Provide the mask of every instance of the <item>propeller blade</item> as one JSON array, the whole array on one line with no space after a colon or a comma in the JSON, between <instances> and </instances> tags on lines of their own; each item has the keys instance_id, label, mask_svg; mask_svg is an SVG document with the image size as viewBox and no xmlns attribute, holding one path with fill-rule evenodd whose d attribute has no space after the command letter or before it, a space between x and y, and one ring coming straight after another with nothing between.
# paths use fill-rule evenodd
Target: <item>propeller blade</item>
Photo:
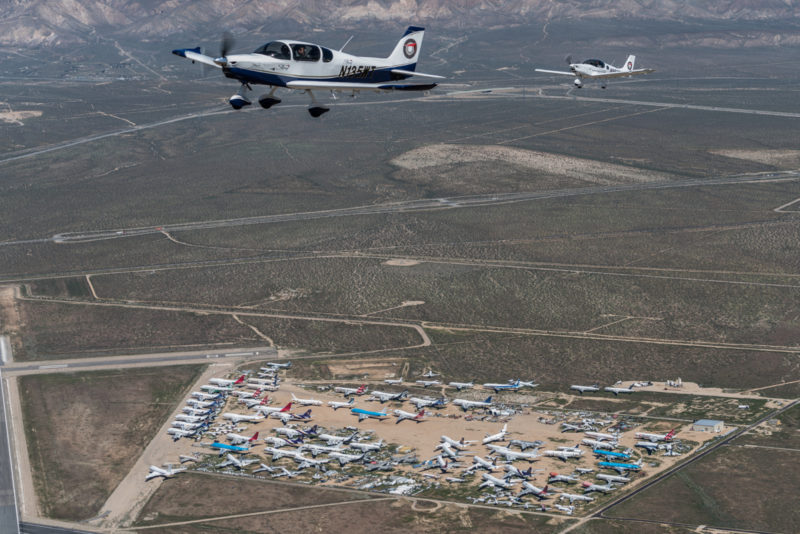
<instances>
[{"instance_id":1,"label":"propeller blade","mask_svg":"<svg viewBox=\"0 0 800 534\"><path fill-rule=\"evenodd\" d=\"M220 57L226 57L231 48L233 48L235 42L232 34L227 31L223 33L221 44Z\"/></svg>"},{"instance_id":2,"label":"propeller blade","mask_svg":"<svg viewBox=\"0 0 800 534\"><path fill-rule=\"evenodd\" d=\"M565 58L565 62L569 65L573 64L572 63L572 58L571 54L568 54Z\"/></svg>"}]
</instances>

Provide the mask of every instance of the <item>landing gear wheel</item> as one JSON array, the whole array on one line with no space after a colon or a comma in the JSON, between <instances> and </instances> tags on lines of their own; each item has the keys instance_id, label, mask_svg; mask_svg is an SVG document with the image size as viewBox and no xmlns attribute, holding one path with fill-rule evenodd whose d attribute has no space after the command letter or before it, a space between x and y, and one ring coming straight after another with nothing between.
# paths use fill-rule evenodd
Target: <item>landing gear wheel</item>
<instances>
[{"instance_id":1,"label":"landing gear wheel","mask_svg":"<svg viewBox=\"0 0 800 534\"><path fill-rule=\"evenodd\" d=\"M329 107L319 105L317 106L313 106L308 108L308 112L312 117L317 118L329 111Z\"/></svg>"},{"instance_id":2,"label":"landing gear wheel","mask_svg":"<svg viewBox=\"0 0 800 534\"><path fill-rule=\"evenodd\" d=\"M261 107L265 109L268 109L274 105L278 104L282 102L282 100L276 97L268 95L263 95L265 96L260 97L258 101Z\"/></svg>"}]
</instances>

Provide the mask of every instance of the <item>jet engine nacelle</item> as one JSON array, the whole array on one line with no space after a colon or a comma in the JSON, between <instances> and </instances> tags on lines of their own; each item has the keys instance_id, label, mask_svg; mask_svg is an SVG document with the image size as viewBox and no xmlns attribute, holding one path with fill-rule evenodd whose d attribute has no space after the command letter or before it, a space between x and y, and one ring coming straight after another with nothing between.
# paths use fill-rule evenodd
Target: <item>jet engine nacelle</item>
<instances>
[{"instance_id":1,"label":"jet engine nacelle","mask_svg":"<svg viewBox=\"0 0 800 534\"><path fill-rule=\"evenodd\" d=\"M574 84L576 88L582 88L582 82L580 78L576 78L574 81Z\"/></svg>"}]
</instances>

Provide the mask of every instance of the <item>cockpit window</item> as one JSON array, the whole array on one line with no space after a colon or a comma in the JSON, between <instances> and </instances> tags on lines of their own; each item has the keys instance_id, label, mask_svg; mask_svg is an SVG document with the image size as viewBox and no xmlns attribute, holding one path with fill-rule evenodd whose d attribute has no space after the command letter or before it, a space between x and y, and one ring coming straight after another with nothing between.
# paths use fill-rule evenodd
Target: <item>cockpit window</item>
<instances>
[{"instance_id":1,"label":"cockpit window","mask_svg":"<svg viewBox=\"0 0 800 534\"><path fill-rule=\"evenodd\" d=\"M322 49L323 61L327 63L327 62L331 62L333 59L333 53L332 51L328 49L323 47Z\"/></svg>"},{"instance_id":2,"label":"cockpit window","mask_svg":"<svg viewBox=\"0 0 800 534\"><path fill-rule=\"evenodd\" d=\"M320 57L320 51L318 47L312 45L302 44L294 44L292 47L293 56L296 61L319 61Z\"/></svg>"},{"instance_id":3,"label":"cockpit window","mask_svg":"<svg viewBox=\"0 0 800 534\"><path fill-rule=\"evenodd\" d=\"M605 64L602 60L596 59L587 59L582 63L594 66L600 68L605 68Z\"/></svg>"},{"instance_id":4,"label":"cockpit window","mask_svg":"<svg viewBox=\"0 0 800 534\"><path fill-rule=\"evenodd\" d=\"M275 41L263 45L253 52L256 53L265 55L282 60L290 60L290 51L289 46L283 43Z\"/></svg>"}]
</instances>

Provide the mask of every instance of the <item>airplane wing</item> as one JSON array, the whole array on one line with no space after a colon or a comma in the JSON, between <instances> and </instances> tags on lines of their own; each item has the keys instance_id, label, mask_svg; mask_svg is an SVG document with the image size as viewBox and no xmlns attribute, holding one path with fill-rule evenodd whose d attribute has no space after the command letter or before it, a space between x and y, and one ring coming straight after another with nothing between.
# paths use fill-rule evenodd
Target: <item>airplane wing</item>
<instances>
[{"instance_id":1,"label":"airplane wing","mask_svg":"<svg viewBox=\"0 0 800 534\"><path fill-rule=\"evenodd\" d=\"M193 49L177 49L172 51L173 54L195 61L208 65L219 68L221 68L221 66L214 62L212 58L201 53L201 49L202 48L198 47Z\"/></svg>"},{"instance_id":2,"label":"airplane wing","mask_svg":"<svg viewBox=\"0 0 800 534\"><path fill-rule=\"evenodd\" d=\"M338 91L357 90L392 91L392 90L405 91L425 91L430 90L439 85L435 83L425 84L404 84L382 83L335 82L327 82L307 80L288 81L286 85L290 89L313 90L334 90ZM382 404L385 401L381 399Z\"/></svg>"},{"instance_id":3,"label":"airplane wing","mask_svg":"<svg viewBox=\"0 0 800 534\"><path fill-rule=\"evenodd\" d=\"M400 69L393 69L389 72L397 74L408 76L414 76L426 78L437 79L445 79L444 76L422 73L413 71L409 71Z\"/></svg>"},{"instance_id":4,"label":"airplane wing","mask_svg":"<svg viewBox=\"0 0 800 534\"><path fill-rule=\"evenodd\" d=\"M566 75L571 76L575 76L575 73L572 72L560 71L541 69L535 69L536 72L548 73L553 74Z\"/></svg>"},{"instance_id":5,"label":"airplane wing","mask_svg":"<svg viewBox=\"0 0 800 534\"><path fill-rule=\"evenodd\" d=\"M596 79L607 78L612 78L627 77L635 75L648 74L656 71L653 69L637 69L632 71L624 72L619 72L604 74L598 74L592 75L588 74L584 75L584 77Z\"/></svg>"}]
</instances>

